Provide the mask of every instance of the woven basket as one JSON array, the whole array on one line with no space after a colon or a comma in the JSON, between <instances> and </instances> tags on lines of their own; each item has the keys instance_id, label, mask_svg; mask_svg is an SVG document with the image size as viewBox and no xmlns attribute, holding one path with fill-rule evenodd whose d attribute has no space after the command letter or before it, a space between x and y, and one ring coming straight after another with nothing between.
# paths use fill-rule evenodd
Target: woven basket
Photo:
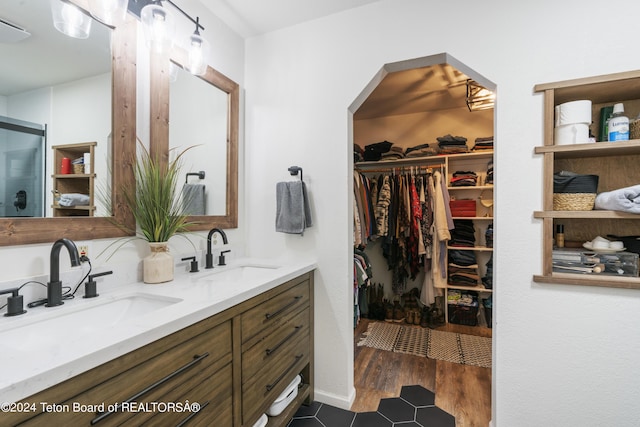
<instances>
[{"instance_id":1,"label":"woven basket","mask_svg":"<svg viewBox=\"0 0 640 427\"><path fill-rule=\"evenodd\" d=\"M640 139L640 118L639 120L635 120L630 123L630 139Z\"/></svg>"},{"instance_id":2,"label":"woven basket","mask_svg":"<svg viewBox=\"0 0 640 427\"><path fill-rule=\"evenodd\" d=\"M84 164L74 164L73 166L74 174L84 174Z\"/></svg>"},{"instance_id":3,"label":"woven basket","mask_svg":"<svg viewBox=\"0 0 640 427\"><path fill-rule=\"evenodd\" d=\"M596 197L596 193L554 193L553 198L553 209L556 211L587 211L593 209Z\"/></svg>"}]
</instances>

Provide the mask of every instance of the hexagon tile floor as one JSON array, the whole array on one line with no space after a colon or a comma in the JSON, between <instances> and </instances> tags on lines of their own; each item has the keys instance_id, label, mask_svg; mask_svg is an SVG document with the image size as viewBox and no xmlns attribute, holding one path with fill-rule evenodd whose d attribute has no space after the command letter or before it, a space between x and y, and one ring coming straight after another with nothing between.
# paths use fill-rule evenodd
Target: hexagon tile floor
<instances>
[{"instance_id":1,"label":"hexagon tile floor","mask_svg":"<svg viewBox=\"0 0 640 427\"><path fill-rule=\"evenodd\" d=\"M400 397L383 399L380 402L376 412L356 413L320 403L314 402L308 406L302 406L289 423L287 427L455 427L456 423L455 418L450 414L435 406L435 394L419 385L402 387Z\"/></svg>"}]
</instances>

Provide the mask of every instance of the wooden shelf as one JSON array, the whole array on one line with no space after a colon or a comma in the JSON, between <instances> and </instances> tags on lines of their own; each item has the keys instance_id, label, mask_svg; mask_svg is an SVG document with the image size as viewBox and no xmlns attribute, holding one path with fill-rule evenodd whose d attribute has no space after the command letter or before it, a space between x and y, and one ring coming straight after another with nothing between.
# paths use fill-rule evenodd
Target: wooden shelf
<instances>
[{"instance_id":1,"label":"wooden shelf","mask_svg":"<svg viewBox=\"0 0 640 427\"><path fill-rule=\"evenodd\" d=\"M548 145L535 147L535 154L554 153L556 159L571 158L583 158L592 157L615 156L640 154L640 140L630 140L619 142L602 142L578 144L560 145Z\"/></svg>"},{"instance_id":2,"label":"wooden shelf","mask_svg":"<svg viewBox=\"0 0 640 427\"><path fill-rule=\"evenodd\" d=\"M636 117L640 103L640 70L537 85L534 92L544 92L544 145L535 147L534 152L543 156L543 210L533 212L533 217L542 220L542 274L533 276L534 281L540 283L629 288L640 288L640 278L615 276L600 274L591 275L574 273L554 272L552 258L555 227L559 225L565 226L565 239L580 242L588 241L599 235L637 235L640 231L640 215L617 211L603 210L573 211L553 211L554 174L562 169L581 174L597 175L599 179L597 192L611 191L637 184L640 174L637 164L640 160L640 139L625 141L554 145L555 106L568 102L585 99L592 102L592 123L599 124L601 108L624 102L628 115Z\"/></svg>"},{"instance_id":3,"label":"wooden shelf","mask_svg":"<svg viewBox=\"0 0 640 427\"><path fill-rule=\"evenodd\" d=\"M88 142L84 143L59 145L52 147L54 154L53 159L55 172L52 176L52 186L59 194L72 193L86 194L89 198L88 205L72 206L53 206L53 217L76 216L93 216L95 212L94 191L94 183L96 176L94 172L95 163L94 162L96 142ZM72 173L64 174L60 173L61 161L64 157L73 160L77 158L84 158L85 153L89 154L91 173Z\"/></svg>"},{"instance_id":4,"label":"wooden shelf","mask_svg":"<svg viewBox=\"0 0 640 427\"><path fill-rule=\"evenodd\" d=\"M488 247L484 246L464 247L452 246L447 246L448 251L449 250L460 250L475 251L484 252L482 251L488 252L492 252L493 248Z\"/></svg>"},{"instance_id":5,"label":"wooden shelf","mask_svg":"<svg viewBox=\"0 0 640 427\"><path fill-rule=\"evenodd\" d=\"M491 185L484 185L480 186L453 186L448 187L446 188L450 191L463 190L493 190L495 186Z\"/></svg>"},{"instance_id":6,"label":"wooden shelf","mask_svg":"<svg viewBox=\"0 0 640 427\"><path fill-rule=\"evenodd\" d=\"M561 219L565 218L574 219L578 218L587 219L623 219L640 220L640 215L618 211L600 210L594 210L590 211L534 211L534 218L554 218Z\"/></svg>"},{"instance_id":7,"label":"wooden shelf","mask_svg":"<svg viewBox=\"0 0 640 427\"><path fill-rule=\"evenodd\" d=\"M452 219L457 220L494 220L494 217L489 217L483 216L481 217L452 217Z\"/></svg>"},{"instance_id":8,"label":"wooden shelf","mask_svg":"<svg viewBox=\"0 0 640 427\"><path fill-rule=\"evenodd\" d=\"M487 289L481 286L477 286L473 287L469 286L464 286L454 285L448 284L447 287L448 289L465 290L469 291L484 292L491 293L494 291L491 289Z\"/></svg>"},{"instance_id":9,"label":"wooden shelf","mask_svg":"<svg viewBox=\"0 0 640 427\"><path fill-rule=\"evenodd\" d=\"M611 287L633 289L640 289L640 278L611 276L607 275L594 275L563 273L553 273L549 276L543 275L534 275L533 280L538 283L561 284L607 287Z\"/></svg>"}]
</instances>

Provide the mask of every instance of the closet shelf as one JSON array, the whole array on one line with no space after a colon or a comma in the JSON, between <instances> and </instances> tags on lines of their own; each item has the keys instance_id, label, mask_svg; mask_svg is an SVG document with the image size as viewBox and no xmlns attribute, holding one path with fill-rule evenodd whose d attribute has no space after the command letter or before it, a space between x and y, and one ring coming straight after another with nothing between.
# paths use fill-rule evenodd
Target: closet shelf
<instances>
[{"instance_id":1,"label":"closet shelf","mask_svg":"<svg viewBox=\"0 0 640 427\"><path fill-rule=\"evenodd\" d=\"M538 283L559 284L579 285L590 286L602 286L632 289L638 289L640 286L640 279L633 277L621 277L606 275L590 275L582 274L560 273L553 273L550 275L534 275L533 280Z\"/></svg>"},{"instance_id":2,"label":"closet shelf","mask_svg":"<svg viewBox=\"0 0 640 427\"><path fill-rule=\"evenodd\" d=\"M474 286L476 287L470 286L461 286L449 284L448 283L447 288L450 289L463 290L481 292L491 293L494 291L491 289L487 289L482 286Z\"/></svg>"},{"instance_id":3,"label":"closet shelf","mask_svg":"<svg viewBox=\"0 0 640 427\"><path fill-rule=\"evenodd\" d=\"M493 190L495 186L491 185L483 185L479 186L449 186L446 188L450 191L463 190Z\"/></svg>"},{"instance_id":4,"label":"closet shelf","mask_svg":"<svg viewBox=\"0 0 640 427\"><path fill-rule=\"evenodd\" d=\"M469 251L488 252L492 252L494 248L490 247L482 246L467 247L451 246L447 246L448 251L449 250L458 250Z\"/></svg>"},{"instance_id":5,"label":"closet shelf","mask_svg":"<svg viewBox=\"0 0 640 427\"><path fill-rule=\"evenodd\" d=\"M482 216L484 217L452 217L452 219L457 220L491 220L491 221L495 218L493 217L488 217Z\"/></svg>"}]
</instances>

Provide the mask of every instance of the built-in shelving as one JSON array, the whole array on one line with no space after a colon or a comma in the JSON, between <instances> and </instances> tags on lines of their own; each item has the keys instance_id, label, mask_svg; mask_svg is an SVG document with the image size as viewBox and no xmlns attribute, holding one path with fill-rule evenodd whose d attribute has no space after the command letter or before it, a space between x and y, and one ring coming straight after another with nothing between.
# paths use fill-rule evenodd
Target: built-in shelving
<instances>
[{"instance_id":1,"label":"built-in shelving","mask_svg":"<svg viewBox=\"0 0 640 427\"><path fill-rule=\"evenodd\" d=\"M597 274L559 273L553 271L552 253L554 246L554 229L559 223L565 227L565 241L586 242L599 235L640 235L640 215L617 211L603 210L577 211L559 211L553 209L553 174L561 169L583 174L599 175L598 193L638 184L640 180L640 140L636 139L622 142L607 142L555 145L554 136L554 111L556 106L566 102L584 99L592 100L592 123L599 123L600 108L619 102L623 102L628 116L636 117L640 111L640 71L633 71L538 85L534 91L544 93L544 145L535 148L533 152L543 156L543 203L542 210L534 212L533 216L543 221L543 257L542 274L532 276L534 281L541 283L630 288L640 289L640 278Z\"/></svg>"}]
</instances>

